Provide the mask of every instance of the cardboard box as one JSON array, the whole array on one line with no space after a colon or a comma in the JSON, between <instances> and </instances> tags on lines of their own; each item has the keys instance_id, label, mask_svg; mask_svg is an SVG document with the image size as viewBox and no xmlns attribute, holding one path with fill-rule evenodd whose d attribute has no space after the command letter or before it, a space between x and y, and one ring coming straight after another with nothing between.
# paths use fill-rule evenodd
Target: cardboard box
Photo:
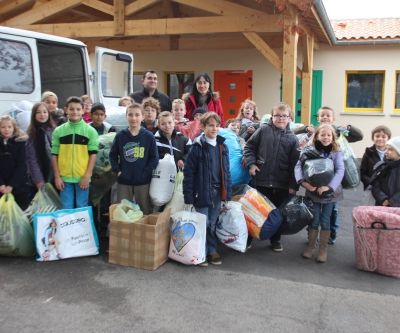
<instances>
[{"instance_id":1,"label":"cardboard box","mask_svg":"<svg viewBox=\"0 0 400 333\"><path fill-rule=\"evenodd\" d=\"M109 212L110 218L109 256L109 263L127 266L132 266L138 268L150 270L155 270L167 261L170 241L170 208L163 212L144 216L138 221L133 223L129 223L112 220L113 212L116 206L115 204L110 206Z\"/></svg>"}]
</instances>

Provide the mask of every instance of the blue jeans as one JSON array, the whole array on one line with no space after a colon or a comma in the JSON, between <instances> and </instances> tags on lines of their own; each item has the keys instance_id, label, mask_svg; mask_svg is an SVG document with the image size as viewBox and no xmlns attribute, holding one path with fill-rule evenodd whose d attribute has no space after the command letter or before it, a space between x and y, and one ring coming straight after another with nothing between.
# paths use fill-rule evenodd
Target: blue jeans
<instances>
[{"instance_id":1,"label":"blue jeans","mask_svg":"<svg viewBox=\"0 0 400 333\"><path fill-rule=\"evenodd\" d=\"M89 189L83 190L79 187L79 183L72 183L64 182L64 190L60 192L60 198L64 209L68 209L79 208L88 206Z\"/></svg>"},{"instance_id":2,"label":"blue jeans","mask_svg":"<svg viewBox=\"0 0 400 333\"><path fill-rule=\"evenodd\" d=\"M330 223L330 231L334 233L337 233L340 224L339 223L339 216L338 212L337 203L334 203L333 209L331 214Z\"/></svg>"},{"instance_id":3,"label":"blue jeans","mask_svg":"<svg viewBox=\"0 0 400 333\"><path fill-rule=\"evenodd\" d=\"M310 229L318 230L320 225L322 231L330 231L330 223L332 211L335 204L334 202L330 203L320 203L314 202L314 218L310 225Z\"/></svg>"},{"instance_id":4,"label":"blue jeans","mask_svg":"<svg viewBox=\"0 0 400 333\"><path fill-rule=\"evenodd\" d=\"M216 223L220 213L221 206L220 193L220 189L212 189L212 199L213 205L205 207L198 208L200 207L195 207L196 211L203 214L207 216L207 225L206 246L206 254L211 255L217 253L217 242L218 242L216 234Z\"/></svg>"}]
</instances>

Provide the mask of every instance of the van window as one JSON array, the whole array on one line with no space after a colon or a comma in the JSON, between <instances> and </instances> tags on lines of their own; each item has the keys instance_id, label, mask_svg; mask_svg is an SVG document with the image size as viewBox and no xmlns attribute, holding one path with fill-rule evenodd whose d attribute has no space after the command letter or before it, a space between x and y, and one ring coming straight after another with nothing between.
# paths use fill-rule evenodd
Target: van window
<instances>
[{"instance_id":1,"label":"van window","mask_svg":"<svg viewBox=\"0 0 400 333\"><path fill-rule=\"evenodd\" d=\"M32 59L30 47L26 43L15 41L0 39L0 91L8 93L18 93L25 94L30 93L34 90L34 86L32 64Z\"/></svg>"},{"instance_id":2,"label":"van window","mask_svg":"<svg viewBox=\"0 0 400 333\"><path fill-rule=\"evenodd\" d=\"M49 90L55 93L58 97L59 103L59 107L63 107L67 98L71 96L80 96L88 93L85 71L85 66L82 49L77 46L58 44L39 41L38 47L42 92Z\"/></svg>"},{"instance_id":3,"label":"van window","mask_svg":"<svg viewBox=\"0 0 400 333\"><path fill-rule=\"evenodd\" d=\"M130 63L124 59L120 60L116 55L108 54L104 53L101 58L101 83L102 93L104 97L118 97L125 96L129 94L129 82L130 78L128 76Z\"/></svg>"}]
</instances>

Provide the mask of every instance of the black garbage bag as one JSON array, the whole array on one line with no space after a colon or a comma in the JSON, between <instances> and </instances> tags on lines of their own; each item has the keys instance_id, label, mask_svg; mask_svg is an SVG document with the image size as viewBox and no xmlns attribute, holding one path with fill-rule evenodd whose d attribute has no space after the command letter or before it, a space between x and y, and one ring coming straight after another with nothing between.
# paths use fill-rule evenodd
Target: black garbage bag
<instances>
[{"instance_id":1,"label":"black garbage bag","mask_svg":"<svg viewBox=\"0 0 400 333\"><path fill-rule=\"evenodd\" d=\"M312 185L317 187L324 186L328 185L334 176L334 165L332 160L328 158L319 158L317 159L310 159L305 161L303 167L303 172L305 181L306 181Z\"/></svg>"},{"instance_id":2,"label":"black garbage bag","mask_svg":"<svg viewBox=\"0 0 400 333\"><path fill-rule=\"evenodd\" d=\"M312 200L306 197L300 196L294 196L287 203L282 205L280 209L282 216L282 222L280 230L283 235L290 235L298 233L300 231L312 221L314 216L314 208Z\"/></svg>"}]
</instances>

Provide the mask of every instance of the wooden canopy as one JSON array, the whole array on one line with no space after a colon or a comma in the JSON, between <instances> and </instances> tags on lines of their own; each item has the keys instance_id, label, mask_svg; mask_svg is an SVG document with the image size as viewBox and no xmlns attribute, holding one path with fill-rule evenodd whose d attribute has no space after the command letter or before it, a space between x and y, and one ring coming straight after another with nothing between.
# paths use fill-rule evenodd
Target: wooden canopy
<instances>
[{"instance_id":1,"label":"wooden canopy","mask_svg":"<svg viewBox=\"0 0 400 333\"><path fill-rule=\"evenodd\" d=\"M52 34L81 40L87 44L90 50L96 45L131 52L140 51L216 49L256 48L282 75L283 81L282 100L293 107L295 103L295 90L296 76L301 76L303 81L302 104L302 122L308 123L310 115L311 85L313 62L313 50L320 43L330 43L312 0L50 0L2 0L0 4L0 17L1 25ZM303 56L302 68L298 68L299 39Z\"/></svg>"}]
</instances>

